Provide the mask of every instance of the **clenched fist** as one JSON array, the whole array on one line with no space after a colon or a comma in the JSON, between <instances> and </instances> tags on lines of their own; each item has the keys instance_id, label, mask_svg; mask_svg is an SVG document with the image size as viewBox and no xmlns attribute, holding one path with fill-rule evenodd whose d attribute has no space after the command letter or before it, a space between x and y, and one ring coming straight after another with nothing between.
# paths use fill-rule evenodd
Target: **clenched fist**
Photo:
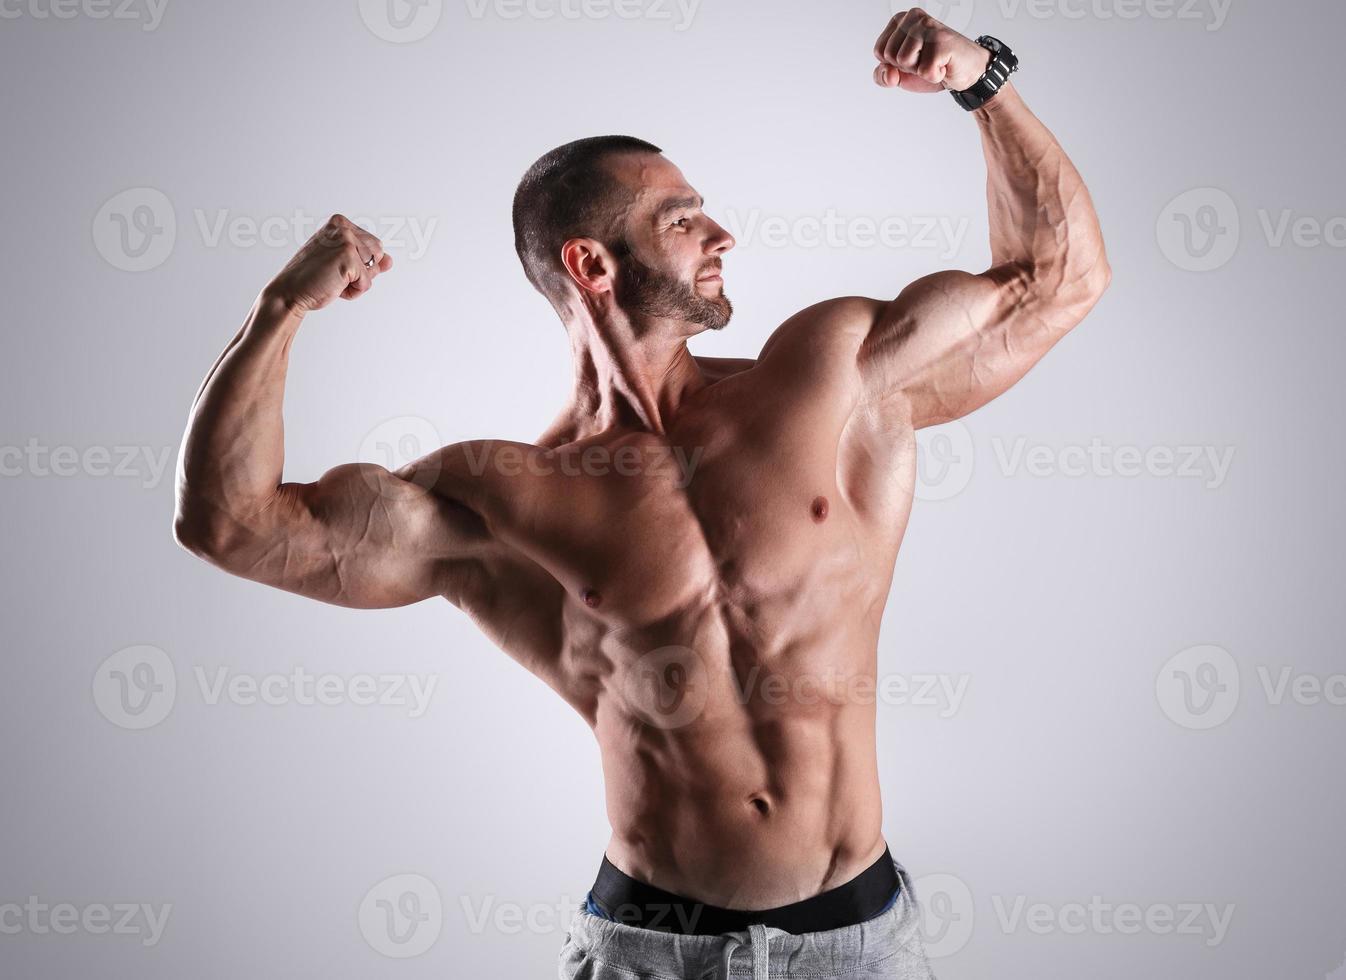
<instances>
[{"instance_id":1,"label":"clenched fist","mask_svg":"<svg viewBox=\"0 0 1346 980\"><path fill-rule=\"evenodd\" d=\"M391 268L393 259L385 254L379 239L337 213L316 233L303 246L266 288L266 292L282 301L287 308L301 314L322 308L337 298L354 299L370 289L375 277Z\"/></svg>"},{"instance_id":2,"label":"clenched fist","mask_svg":"<svg viewBox=\"0 0 1346 980\"><path fill-rule=\"evenodd\" d=\"M896 87L915 92L962 91L974 85L987 69L992 55L987 49L941 23L918 7L894 15L877 40L874 51L879 63L874 72L875 83L887 87Z\"/></svg>"}]
</instances>

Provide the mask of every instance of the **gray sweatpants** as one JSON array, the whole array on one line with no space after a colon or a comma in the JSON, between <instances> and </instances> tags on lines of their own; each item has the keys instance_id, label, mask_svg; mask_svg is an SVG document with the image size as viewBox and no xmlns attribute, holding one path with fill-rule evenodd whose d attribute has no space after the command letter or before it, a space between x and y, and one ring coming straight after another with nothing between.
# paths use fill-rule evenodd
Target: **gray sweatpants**
<instances>
[{"instance_id":1,"label":"gray sweatpants","mask_svg":"<svg viewBox=\"0 0 1346 980\"><path fill-rule=\"evenodd\" d=\"M900 895L890 911L863 923L833 930L796 935L756 924L744 932L713 936L687 936L628 926L591 915L582 902L574 918L560 954L559 980L715 980L738 977L768 980L933 980L922 937L918 902L905 869L894 861L903 886Z\"/></svg>"}]
</instances>

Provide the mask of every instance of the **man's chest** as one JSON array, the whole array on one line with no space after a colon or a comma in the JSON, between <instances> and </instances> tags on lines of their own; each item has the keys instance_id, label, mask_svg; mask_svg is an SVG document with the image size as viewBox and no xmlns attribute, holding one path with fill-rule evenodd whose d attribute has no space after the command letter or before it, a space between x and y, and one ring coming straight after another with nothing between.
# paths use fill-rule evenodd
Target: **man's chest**
<instances>
[{"instance_id":1,"label":"man's chest","mask_svg":"<svg viewBox=\"0 0 1346 980\"><path fill-rule=\"evenodd\" d=\"M571 456L569 471L547 481L544 500L535 510L528 549L590 614L615 626L641 627L691 611L716 609L761 625L804 604L840 600L875 576L886 577L895 543L882 526L885 515L856 500L855 489L873 484L873 467L885 465L868 446L857 446L850 407L841 401L779 399L753 386L742 385L681 416L666 434L631 433L591 444Z\"/></svg>"}]
</instances>

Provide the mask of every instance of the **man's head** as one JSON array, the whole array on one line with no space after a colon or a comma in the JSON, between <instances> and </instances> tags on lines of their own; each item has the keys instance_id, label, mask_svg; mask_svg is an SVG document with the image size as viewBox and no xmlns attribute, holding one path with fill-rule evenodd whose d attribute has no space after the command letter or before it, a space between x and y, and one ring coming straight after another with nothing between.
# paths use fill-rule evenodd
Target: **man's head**
<instances>
[{"instance_id":1,"label":"man's head","mask_svg":"<svg viewBox=\"0 0 1346 980\"><path fill-rule=\"evenodd\" d=\"M513 212L516 248L530 282L550 300L564 320L575 313L577 301L611 302L627 315L676 320L716 330L727 324L733 311L719 278L722 254L734 245L733 237L703 212L701 198L657 146L628 136L603 136L579 140L552 150L529 168L515 194Z\"/></svg>"}]
</instances>

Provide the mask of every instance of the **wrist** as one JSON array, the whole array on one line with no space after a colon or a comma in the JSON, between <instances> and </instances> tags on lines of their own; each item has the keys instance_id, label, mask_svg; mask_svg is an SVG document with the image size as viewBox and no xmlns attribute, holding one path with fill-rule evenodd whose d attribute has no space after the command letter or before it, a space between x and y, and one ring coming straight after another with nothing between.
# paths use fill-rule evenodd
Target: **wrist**
<instances>
[{"instance_id":1,"label":"wrist","mask_svg":"<svg viewBox=\"0 0 1346 980\"><path fill-rule=\"evenodd\" d=\"M979 119L988 119L1007 109L1011 103L1018 98L1017 91L1011 82L1007 81L993 97L976 109L971 111L971 115Z\"/></svg>"},{"instance_id":2,"label":"wrist","mask_svg":"<svg viewBox=\"0 0 1346 980\"><path fill-rule=\"evenodd\" d=\"M985 74L989 67L993 56L991 51L980 45L976 45L976 54L971 57L968 67L960 73L958 78L949 80L948 88L955 91L963 91L975 85Z\"/></svg>"},{"instance_id":3,"label":"wrist","mask_svg":"<svg viewBox=\"0 0 1346 980\"><path fill-rule=\"evenodd\" d=\"M292 321L296 327L308 311L273 283L270 283L259 292L255 301L254 310L258 317L269 322L279 323Z\"/></svg>"},{"instance_id":4,"label":"wrist","mask_svg":"<svg viewBox=\"0 0 1346 980\"><path fill-rule=\"evenodd\" d=\"M307 311L270 283L261 290L255 301L249 321L249 328L253 330L264 330L270 332L296 332Z\"/></svg>"},{"instance_id":5,"label":"wrist","mask_svg":"<svg viewBox=\"0 0 1346 980\"><path fill-rule=\"evenodd\" d=\"M1018 70L1019 60L1012 50L1000 40L989 35L980 35L975 44L986 53L984 57L985 65L982 74L962 88L951 87L951 93L956 103L965 110L974 112L995 101L1000 91L1008 84L1011 74Z\"/></svg>"}]
</instances>

